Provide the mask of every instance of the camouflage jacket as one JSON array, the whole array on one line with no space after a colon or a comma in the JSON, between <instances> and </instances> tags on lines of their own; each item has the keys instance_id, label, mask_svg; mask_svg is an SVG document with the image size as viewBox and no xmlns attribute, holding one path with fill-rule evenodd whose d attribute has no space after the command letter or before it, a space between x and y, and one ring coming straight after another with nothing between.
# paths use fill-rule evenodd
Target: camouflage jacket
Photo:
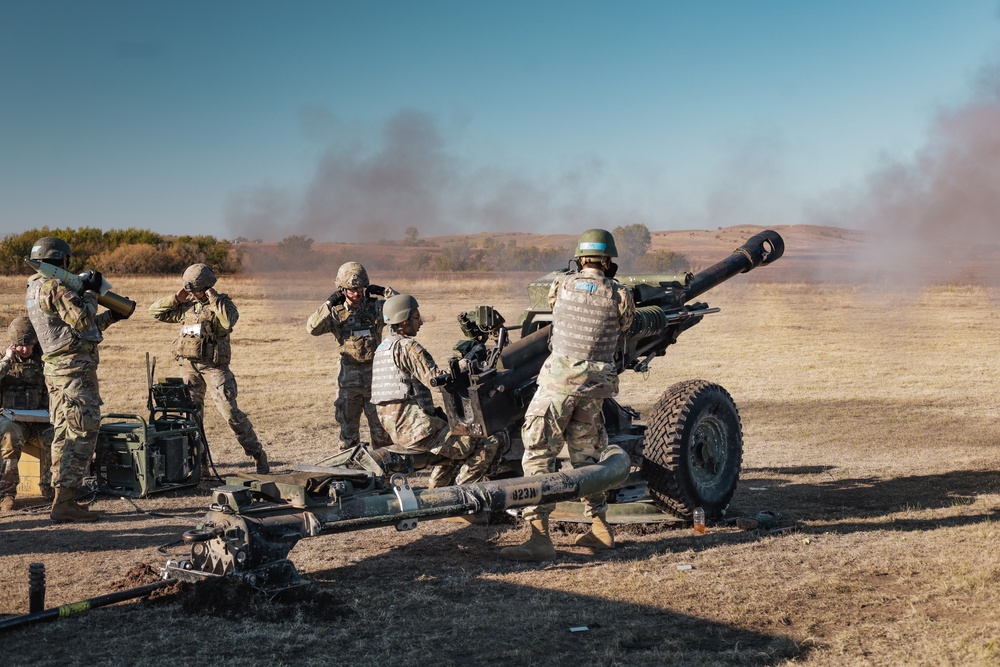
<instances>
[{"instance_id":1,"label":"camouflage jacket","mask_svg":"<svg viewBox=\"0 0 1000 667\"><path fill-rule=\"evenodd\" d=\"M376 411L383 426L396 446L407 447L426 438L437 434L443 428L447 427L448 422L433 414L433 401L428 390L423 396L404 401L385 404L376 406ZM403 336L399 344L395 345L393 351L393 359L398 367L410 373L414 380L419 382L426 388L430 388L430 379L441 372L428 351L412 337Z\"/></svg>"},{"instance_id":2,"label":"camouflage jacket","mask_svg":"<svg viewBox=\"0 0 1000 667\"><path fill-rule=\"evenodd\" d=\"M40 347L36 344L32 356L24 358L14 354L0 358L0 406L4 408L23 409L48 409L48 394L43 373L43 363L41 359Z\"/></svg>"},{"instance_id":3,"label":"camouflage jacket","mask_svg":"<svg viewBox=\"0 0 1000 667\"><path fill-rule=\"evenodd\" d=\"M382 313L383 300L368 296L364 298L357 308L351 308L345 303L331 307L329 302L324 302L309 318L306 324L306 330L315 337L327 333L333 334L340 345L340 359L342 365L371 364L376 349L381 341L384 324Z\"/></svg>"},{"instance_id":4,"label":"camouflage jacket","mask_svg":"<svg viewBox=\"0 0 1000 667\"><path fill-rule=\"evenodd\" d=\"M46 315L62 321L75 332L85 335L94 325L100 333L107 329L114 321L109 310L98 314L97 294L88 290L82 295L70 289L56 279L45 279L39 289L37 307ZM102 337L98 336L96 340L87 340L75 337L66 345L58 349L42 355L45 376L65 376L95 371L99 364L99 355L98 346ZM29 279L29 283L41 278L41 274L35 274ZM34 306L28 304L29 316Z\"/></svg>"},{"instance_id":5,"label":"camouflage jacket","mask_svg":"<svg viewBox=\"0 0 1000 667\"><path fill-rule=\"evenodd\" d=\"M191 300L179 302L174 294L164 297L155 302L149 309L150 314L159 321L169 323L179 323L184 326L204 324L207 338L204 356L199 362L221 366L229 363L231 356L230 334L238 321L239 314L237 308L227 294L215 293L206 297L205 303Z\"/></svg>"},{"instance_id":6,"label":"camouflage jacket","mask_svg":"<svg viewBox=\"0 0 1000 667\"><path fill-rule=\"evenodd\" d=\"M580 360L554 353L545 360L537 380L539 386L561 394L587 396L594 398L608 398L618 394L618 374L614 363ZM615 289L621 293L618 303L618 324L621 331L627 331L635 316L636 308L630 289L615 282ZM549 307L553 308L560 288L566 276L571 274L566 274L554 280L548 295ZM587 275L604 276L600 271L585 268L580 273Z\"/></svg>"}]
</instances>

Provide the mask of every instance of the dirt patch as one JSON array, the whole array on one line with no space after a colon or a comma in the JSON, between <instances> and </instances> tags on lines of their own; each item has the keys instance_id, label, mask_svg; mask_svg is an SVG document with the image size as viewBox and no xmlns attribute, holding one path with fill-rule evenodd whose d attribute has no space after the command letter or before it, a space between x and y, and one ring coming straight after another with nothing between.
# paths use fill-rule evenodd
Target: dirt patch
<instances>
[{"instance_id":1,"label":"dirt patch","mask_svg":"<svg viewBox=\"0 0 1000 667\"><path fill-rule=\"evenodd\" d=\"M286 622L297 613L307 617L330 619L342 618L354 612L331 593L313 585L302 586L285 590L276 595L271 595L236 577L225 577L196 583L178 581L171 585L154 591L143 597L143 601L153 603L177 601L186 613L194 615L211 616L233 620L249 619L269 623ZM136 564L120 579L110 582L109 591L119 591L155 583L161 580L160 571L147 564Z\"/></svg>"},{"instance_id":2,"label":"dirt patch","mask_svg":"<svg viewBox=\"0 0 1000 667\"><path fill-rule=\"evenodd\" d=\"M330 593L312 585L303 586L285 590L272 598L245 581L234 577L206 580L196 584L184 583L180 585L177 598L185 612L190 614L211 616L233 620L251 619L257 622L273 623L286 622L296 614L306 618L321 618L328 621L352 615L354 611Z\"/></svg>"},{"instance_id":3,"label":"dirt patch","mask_svg":"<svg viewBox=\"0 0 1000 667\"><path fill-rule=\"evenodd\" d=\"M137 563L131 567L121 579L115 580L109 583L108 587L109 591L118 591L143 586L154 583L161 579L160 572L148 564L142 563Z\"/></svg>"}]
</instances>

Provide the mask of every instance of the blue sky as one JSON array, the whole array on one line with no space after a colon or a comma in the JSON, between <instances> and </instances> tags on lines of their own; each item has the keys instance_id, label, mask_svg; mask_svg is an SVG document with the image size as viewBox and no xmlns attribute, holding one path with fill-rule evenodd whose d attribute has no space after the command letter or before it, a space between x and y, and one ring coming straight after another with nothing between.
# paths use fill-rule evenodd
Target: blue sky
<instances>
[{"instance_id":1,"label":"blue sky","mask_svg":"<svg viewBox=\"0 0 1000 667\"><path fill-rule=\"evenodd\" d=\"M573 232L583 228L643 222L651 229L711 228L738 224L858 223L843 213L842 202L864 197L871 178L888 164L911 165L925 149L942 114L968 105L998 60L997 0L937 1L496 2L484 1L253 2L0 0L0 234L41 226L144 227L163 233L279 238L300 232L322 241L401 238L404 227L415 225L424 236L468 230Z\"/></svg>"}]
</instances>

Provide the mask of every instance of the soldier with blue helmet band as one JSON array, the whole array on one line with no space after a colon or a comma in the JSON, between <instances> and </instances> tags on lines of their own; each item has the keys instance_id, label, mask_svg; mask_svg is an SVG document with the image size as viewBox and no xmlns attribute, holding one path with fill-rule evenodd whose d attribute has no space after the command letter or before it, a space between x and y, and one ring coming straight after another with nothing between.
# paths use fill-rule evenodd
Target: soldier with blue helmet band
<instances>
[{"instance_id":1,"label":"soldier with blue helmet band","mask_svg":"<svg viewBox=\"0 0 1000 667\"><path fill-rule=\"evenodd\" d=\"M522 467L526 476L556 472L558 454L565 444L574 468L596 463L608 442L602 411L603 400L618 394L618 379L615 356L620 335L629 328L635 315L635 305L630 291L612 278L618 267L610 260L618 255L613 236L605 230L591 229L581 235L575 253L579 271L565 274L552 283L548 297L553 314L551 353L541 368L537 381L538 387L526 412L522 433L524 448ZM522 514L532 528L529 540L522 545L502 548L500 556L517 561L542 561L554 558L556 553L549 534L548 520L554 505L526 507ZM613 549L614 537L606 518L606 494L584 498L585 514L592 519L591 531L577 538L576 545L599 549Z\"/></svg>"}]
</instances>

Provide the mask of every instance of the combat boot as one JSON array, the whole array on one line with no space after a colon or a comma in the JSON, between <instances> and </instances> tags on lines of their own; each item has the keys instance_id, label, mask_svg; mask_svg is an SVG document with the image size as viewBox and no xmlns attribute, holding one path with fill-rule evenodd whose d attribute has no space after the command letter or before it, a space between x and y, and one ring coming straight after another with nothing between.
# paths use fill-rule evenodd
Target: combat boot
<instances>
[{"instance_id":1,"label":"combat boot","mask_svg":"<svg viewBox=\"0 0 1000 667\"><path fill-rule=\"evenodd\" d=\"M269 474L270 470L267 454L262 448L258 453L254 454L253 457L256 463L256 474Z\"/></svg>"},{"instance_id":2,"label":"combat boot","mask_svg":"<svg viewBox=\"0 0 1000 667\"><path fill-rule=\"evenodd\" d=\"M521 545L512 547L504 547L500 552L500 556L509 560L533 562L538 562L555 559L556 555L555 549L549 535L549 520L544 518L530 520L531 535L528 541Z\"/></svg>"},{"instance_id":3,"label":"combat boot","mask_svg":"<svg viewBox=\"0 0 1000 667\"><path fill-rule=\"evenodd\" d=\"M0 513L8 513L13 511L15 504L13 496L5 495L0 500Z\"/></svg>"},{"instance_id":4,"label":"combat boot","mask_svg":"<svg viewBox=\"0 0 1000 667\"><path fill-rule=\"evenodd\" d=\"M586 533L577 537L574 543L578 546L586 547L594 549L613 549L615 544L614 536L606 519L606 513L601 513L593 516L591 529Z\"/></svg>"},{"instance_id":5,"label":"combat boot","mask_svg":"<svg viewBox=\"0 0 1000 667\"><path fill-rule=\"evenodd\" d=\"M50 518L57 522L93 522L98 520L100 513L89 511L79 505L75 499L76 487L57 487L50 514Z\"/></svg>"}]
</instances>

